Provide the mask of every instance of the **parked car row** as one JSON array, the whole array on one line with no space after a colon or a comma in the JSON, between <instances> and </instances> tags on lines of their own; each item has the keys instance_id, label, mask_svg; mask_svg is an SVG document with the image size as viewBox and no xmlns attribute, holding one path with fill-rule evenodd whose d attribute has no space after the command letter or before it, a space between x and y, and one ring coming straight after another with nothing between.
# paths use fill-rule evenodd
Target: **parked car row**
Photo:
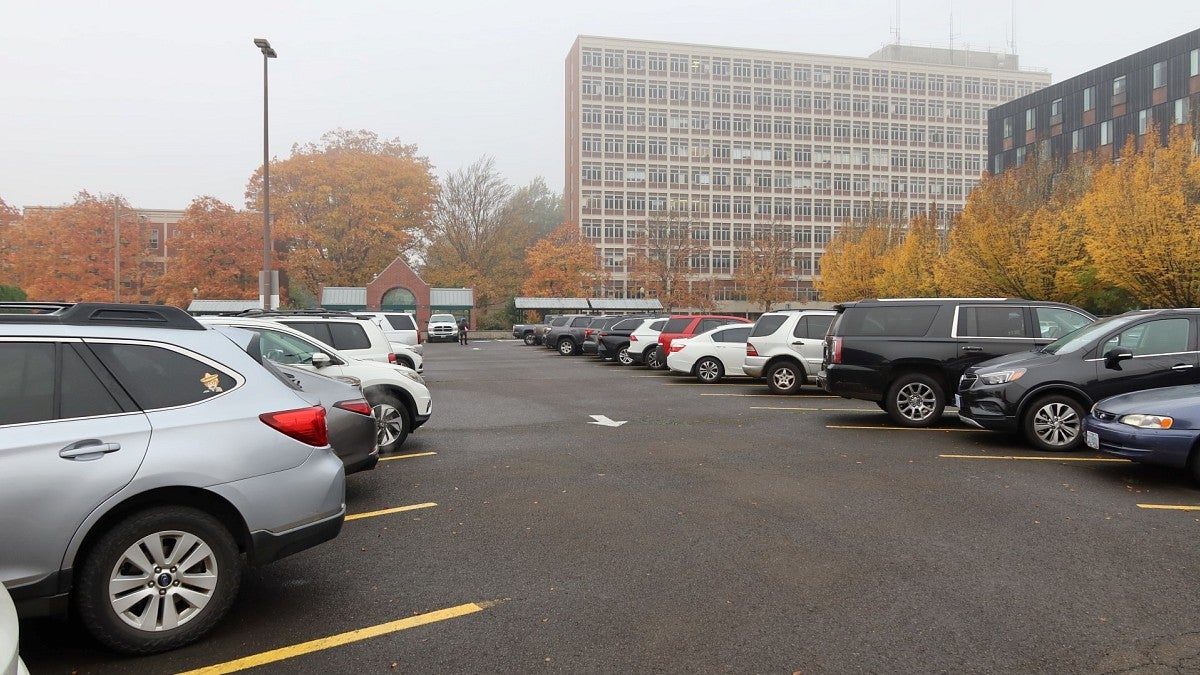
<instances>
[{"instance_id":1,"label":"parked car row","mask_svg":"<svg viewBox=\"0 0 1200 675\"><path fill-rule=\"evenodd\" d=\"M828 310L810 309L766 312L751 325L747 319L720 315L622 316L562 315L550 321L541 343L563 355L586 353L625 364L687 373L708 384L739 375L762 379L773 394L792 394L808 383L841 397L873 401L900 427L924 427L938 423L947 405L954 405L961 421L979 428L1020 435L1032 446L1042 451L1070 451L1086 446L1126 458L1188 469L1200 481L1200 309L1138 310L1102 320L1068 304L1014 299L912 299L867 299L839 304Z\"/></svg>"},{"instance_id":2,"label":"parked car row","mask_svg":"<svg viewBox=\"0 0 1200 675\"><path fill-rule=\"evenodd\" d=\"M432 399L419 373L397 362L397 352L373 318L330 312L267 312L197 319L174 307L104 303L5 303L0 303L0 353L10 373L0 381L0 511L9 517L0 519L0 580L22 617L76 614L98 641L116 651L139 655L169 650L198 640L220 620L236 597L243 565L268 563L337 537L345 516L345 475L375 467L380 451L394 450L432 415Z\"/></svg>"}]
</instances>

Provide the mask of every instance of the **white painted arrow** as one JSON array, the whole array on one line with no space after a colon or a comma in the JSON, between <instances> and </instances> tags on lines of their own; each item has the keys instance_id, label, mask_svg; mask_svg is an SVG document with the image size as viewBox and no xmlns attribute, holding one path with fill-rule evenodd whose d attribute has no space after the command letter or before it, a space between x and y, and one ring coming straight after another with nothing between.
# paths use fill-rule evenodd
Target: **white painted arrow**
<instances>
[{"instance_id":1,"label":"white painted arrow","mask_svg":"<svg viewBox=\"0 0 1200 675\"><path fill-rule=\"evenodd\" d=\"M604 415L590 415L594 421L588 423L591 424L610 427L618 427L626 423L626 421L615 421Z\"/></svg>"}]
</instances>

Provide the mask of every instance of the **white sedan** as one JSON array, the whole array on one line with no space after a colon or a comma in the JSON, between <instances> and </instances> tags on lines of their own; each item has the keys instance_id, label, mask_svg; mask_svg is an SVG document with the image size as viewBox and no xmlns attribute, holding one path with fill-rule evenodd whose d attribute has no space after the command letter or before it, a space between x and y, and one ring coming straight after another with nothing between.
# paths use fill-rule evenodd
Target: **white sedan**
<instances>
[{"instance_id":1,"label":"white sedan","mask_svg":"<svg viewBox=\"0 0 1200 675\"><path fill-rule=\"evenodd\" d=\"M694 375L703 383L717 383L726 375L743 375L743 365L746 353L746 343L753 326L749 324L730 326L722 326L686 339L676 339L672 343L670 352L667 357L667 365L671 370Z\"/></svg>"}]
</instances>

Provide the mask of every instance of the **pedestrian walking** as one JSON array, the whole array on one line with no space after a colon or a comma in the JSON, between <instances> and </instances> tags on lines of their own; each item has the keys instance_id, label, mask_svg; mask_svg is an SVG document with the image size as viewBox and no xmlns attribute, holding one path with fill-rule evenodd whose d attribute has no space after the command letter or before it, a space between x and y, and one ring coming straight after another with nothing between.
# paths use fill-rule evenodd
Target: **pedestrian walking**
<instances>
[{"instance_id":1,"label":"pedestrian walking","mask_svg":"<svg viewBox=\"0 0 1200 675\"><path fill-rule=\"evenodd\" d=\"M458 327L459 331L459 345L468 345L468 323L466 318L460 319Z\"/></svg>"}]
</instances>

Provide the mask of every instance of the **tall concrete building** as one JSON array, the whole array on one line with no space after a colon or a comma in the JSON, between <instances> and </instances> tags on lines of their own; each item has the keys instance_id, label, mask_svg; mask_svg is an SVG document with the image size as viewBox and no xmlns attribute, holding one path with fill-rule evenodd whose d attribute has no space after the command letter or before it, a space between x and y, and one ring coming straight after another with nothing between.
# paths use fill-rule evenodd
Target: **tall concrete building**
<instances>
[{"instance_id":1,"label":"tall concrete building","mask_svg":"<svg viewBox=\"0 0 1200 675\"><path fill-rule=\"evenodd\" d=\"M987 110L1048 86L1050 74L1020 69L1015 55L890 44L866 58L809 54L587 36L579 36L566 57L565 211L599 252L612 279L603 292L614 297L636 297L641 291L627 266L628 257L646 221L685 211L703 248L690 261L693 282L709 285L720 308L729 311L749 311L733 281L738 249L765 227L781 229L792 243L794 274L788 289L797 302L815 299L811 281L820 274L819 257L841 223L864 219L881 210L906 217L932 210L943 224L959 211L987 165Z\"/></svg>"}]
</instances>

